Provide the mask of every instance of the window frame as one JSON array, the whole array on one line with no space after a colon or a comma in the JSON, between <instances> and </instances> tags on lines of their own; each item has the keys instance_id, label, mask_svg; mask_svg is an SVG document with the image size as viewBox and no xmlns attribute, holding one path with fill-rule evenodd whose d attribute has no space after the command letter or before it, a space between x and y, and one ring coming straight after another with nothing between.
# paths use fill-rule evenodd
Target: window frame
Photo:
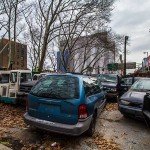
<instances>
[{"instance_id":1,"label":"window frame","mask_svg":"<svg viewBox=\"0 0 150 150\"><path fill-rule=\"evenodd\" d=\"M52 87L54 83L54 81L55 81L57 80L53 80L51 84L47 85L42 85L42 83L50 81L50 79L49 81L50 77L55 77L58 75L49 75L51 76L47 76L40 79L32 89L30 92L30 94L37 96L37 97L50 98L50 97L43 96L37 95L40 93L37 91L41 89L39 88L38 87L38 86L42 88L43 88L43 92L44 90L48 90L50 91L52 90L52 93L48 93L51 95L51 94L53 95L54 93L58 96L59 94L58 95L55 93L60 92L59 91L59 89L61 94L62 91L62 93L66 91L63 91L64 89L64 86L62 86L63 88L61 88L61 86L60 84L60 89L58 88L57 87L58 90L56 91L55 92L51 89L55 89L56 90L56 88ZM74 95L73 97L69 97L71 95L68 95L68 97L57 98L55 99L60 99L64 100L71 99L79 99L80 97L80 92L79 79L78 77L70 76L59 75L58 77L59 81L58 79L56 83L55 82L56 86L56 87L59 86L59 83L61 79L60 77L62 77L63 80L63 76L65 80L66 76L68 78L74 78L75 87L74 91ZM65 81L64 81L65 83L68 79ZM45 86L49 86L49 88L47 87ZM68 82L68 84L67 87L69 84Z\"/></svg>"}]
</instances>

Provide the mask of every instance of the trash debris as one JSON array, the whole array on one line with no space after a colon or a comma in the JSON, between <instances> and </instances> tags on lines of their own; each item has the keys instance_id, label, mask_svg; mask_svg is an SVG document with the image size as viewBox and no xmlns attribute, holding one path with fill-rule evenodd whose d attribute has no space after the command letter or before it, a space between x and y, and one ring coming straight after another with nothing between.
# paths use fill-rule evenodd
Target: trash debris
<instances>
[{"instance_id":1,"label":"trash debris","mask_svg":"<svg viewBox=\"0 0 150 150\"><path fill-rule=\"evenodd\" d=\"M116 142L112 139L106 139L98 135L94 136L94 138L90 141L88 141L89 144L93 144L93 143L97 145L101 150L120 150L119 144L115 143Z\"/></svg>"},{"instance_id":2,"label":"trash debris","mask_svg":"<svg viewBox=\"0 0 150 150\"><path fill-rule=\"evenodd\" d=\"M10 105L4 104L0 104L0 123L1 127L8 127L12 128L17 127L26 127L26 123L25 125L23 118L23 115L25 112L26 111L20 108L14 107Z\"/></svg>"},{"instance_id":3,"label":"trash debris","mask_svg":"<svg viewBox=\"0 0 150 150\"><path fill-rule=\"evenodd\" d=\"M57 143L55 142L51 144L51 147L53 147L57 146Z\"/></svg>"},{"instance_id":4,"label":"trash debris","mask_svg":"<svg viewBox=\"0 0 150 150\"><path fill-rule=\"evenodd\" d=\"M118 110L118 104L116 103L107 103L106 108L105 106L105 110L110 111L114 111Z\"/></svg>"},{"instance_id":5,"label":"trash debris","mask_svg":"<svg viewBox=\"0 0 150 150\"><path fill-rule=\"evenodd\" d=\"M55 142L51 144L51 149L54 150L62 150L62 148L61 148L59 143Z\"/></svg>"}]
</instances>

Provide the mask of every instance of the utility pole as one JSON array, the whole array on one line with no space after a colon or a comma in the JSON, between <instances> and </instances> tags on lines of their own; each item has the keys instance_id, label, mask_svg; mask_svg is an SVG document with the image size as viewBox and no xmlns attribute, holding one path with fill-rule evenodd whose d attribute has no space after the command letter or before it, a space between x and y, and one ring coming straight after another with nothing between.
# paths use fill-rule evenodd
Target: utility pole
<instances>
[{"instance_id":1,"label":"utility pole","mask_svg":"<svg viewBox=\"0 0 150 150\"><path fill-rule=\"evenodd\" d=\"M126 76L126 48L127 42L129 37L127 36L125 36L124 47L124 76Z\"/></svg>"},{"instance_id":2,"label":"utility pole","mask_svg":"<svg viewBox=\"0 0 150 150\"><path fill-rule=\"evenodd\" d=\"M114 49L114 62L115 64L116 54L116 49Z\"/></svg>"},{"instance_id":3,"label":"utility pole","mask_svg":"<svg viewBox=\"0 0 150 150\"><path fill-rule=\"evenodd\" d=\"M149 70L149 61L148 56L149 58L148 53L149 52L144 52L142 53L147 54L147 62L148 72Z\"/></svg>"}]
</instances>

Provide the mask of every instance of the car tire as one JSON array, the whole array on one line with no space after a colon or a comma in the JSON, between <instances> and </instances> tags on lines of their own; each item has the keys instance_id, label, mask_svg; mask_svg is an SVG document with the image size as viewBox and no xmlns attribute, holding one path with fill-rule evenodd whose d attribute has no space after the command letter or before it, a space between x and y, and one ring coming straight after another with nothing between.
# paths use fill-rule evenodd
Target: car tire
<instances>
[{"instance_id":1,"label":"car tire","mask_svg":"<svg viewBox=\"0 0 150 150\"><path fill-rule=\"evenodd\" d=\"M95 114L92 118L89 129L87 130L87 134L88 136L92 136L95 132L96 122L96 116Z\"/></svg>"}]
</instances>

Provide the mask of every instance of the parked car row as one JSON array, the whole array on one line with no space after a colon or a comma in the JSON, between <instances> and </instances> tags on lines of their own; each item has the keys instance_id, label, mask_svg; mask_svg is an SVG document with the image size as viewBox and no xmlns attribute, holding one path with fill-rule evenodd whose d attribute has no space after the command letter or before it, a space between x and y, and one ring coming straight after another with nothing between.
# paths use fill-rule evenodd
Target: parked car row
<instances>
[{"instance_id":1,"label":"parked car row","mask_svg":"<svg viewBox=\"0 0 150 150\"><path fill-rule=\"evenodd\" d=\"M85 132L89 135L93 135L95 128L97 118L101 113L106 103L106 98L114 97L117 98L119 111L125 116L143 119L144 117L142 109L145 95L150 89L150 79L146 78L125 78L123 79L118 75L111 74L107 75L99 75L97 78L88 76L81 75L65 74L53 74L45 76L35 83L28 96L27 111L24 115L24 119L27 124L46 130L53 132L71 135L80 135ZM127 92L123 89L128 86L129 90ZM147 110L143 112L149 117ZM124 94L121 96L122 92Z\"/></svg>"},{"instance_id":2,"label":"parked car row","mask_svg":"<svg viewBox=\"0 0 150 150\"><path fill-rule=\"evenodd\" d=\"M97 76L98 79L102 85L104 91L108 92L107 93L106 97L109 99L112 98L110 99L114 98L117 99L121 96L126 92L129 90L133 83L140 79L143 79L140 77L132 77L134 76L127 77L123 77L117 74L101 74Z\"/></svg>"}]
</instances>

